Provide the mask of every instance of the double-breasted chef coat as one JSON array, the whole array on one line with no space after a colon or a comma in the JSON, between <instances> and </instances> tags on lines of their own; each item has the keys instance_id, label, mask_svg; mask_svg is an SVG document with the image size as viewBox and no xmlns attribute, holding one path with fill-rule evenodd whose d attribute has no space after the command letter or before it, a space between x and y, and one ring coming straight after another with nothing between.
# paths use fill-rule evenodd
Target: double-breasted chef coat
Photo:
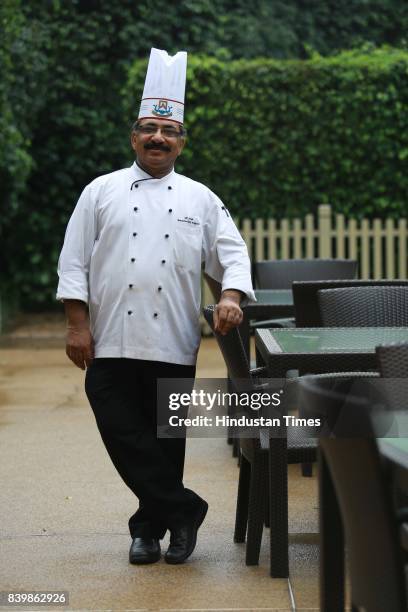
<instances>
[{"instance_id":1,"label":"double-breasted chef coat","mask_svg":"<svg viewBox=\"0 0 408 612\"><path fill-rule=\"evenodd\" d=\"M91 332L95 342L95 358L117 357L158 361L188 365L195 365L200 339L199 319L201 292L201 262L205 262L205 272L223 285L222 289L238 289L255 300L251 282L250 265L246 246L228 212L219 198L205 186L173 171L159 179L153 178L134 163L131 167L102 176L91 182L82 193L69 222L58 265L59 283L56 298L80 300L89 305Z\"/></svg>"}]
</instances>

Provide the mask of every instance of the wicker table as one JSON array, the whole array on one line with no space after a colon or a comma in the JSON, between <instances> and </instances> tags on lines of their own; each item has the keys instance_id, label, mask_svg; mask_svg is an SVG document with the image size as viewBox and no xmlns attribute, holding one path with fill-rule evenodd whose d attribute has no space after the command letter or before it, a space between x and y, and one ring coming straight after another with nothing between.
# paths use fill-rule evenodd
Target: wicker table
<instances>
[{"instance_id":1,"label":"wicker table","mask_svg":"<svg viewBox=\"0 0 408 612\"><path fill-rule=\"evenodd\" d=\"M380 327L372 328L354 328L306 328L284 329L262 329L256 330L256 346L259 365L266 365L270 377L277 378L285 377L287 371L293 369L299 370L301 374L343 371L364 371L376 368L375 347L380 344L390 344L394 342L408 342L408 328L384 328Z\"/></svg>"},{"instance_id":2,"label":"wicker table","mask_svg":"<svg viewBox=\"0 0 408 612\"><path fill-rule=\"evenodd\" d=\"M408 341L408 328L327 328L257 329L255 336L257 355L257 365L266 365L270 378L284 378L288 370L297 369L301 374L348 371L365 371L376 368L375 349L377 344ZM287 499L287 442L285 438L275 438L270 440L269 453L269 473L277 476L270 483L270 553L271 575L275 577L288 577L288 520L287 505L282 501Z\"/></svg>"}]
</instances>

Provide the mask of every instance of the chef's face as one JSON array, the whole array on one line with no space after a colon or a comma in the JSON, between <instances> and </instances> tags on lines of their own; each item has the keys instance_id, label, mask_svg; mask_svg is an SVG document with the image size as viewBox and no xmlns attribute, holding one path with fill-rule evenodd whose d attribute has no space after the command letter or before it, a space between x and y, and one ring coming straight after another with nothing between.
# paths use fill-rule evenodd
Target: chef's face
<instances>
[{"instance_id":1,"label":"chef's face","mask_svg":"<svg viewBox=\"0 0 408 612\"><path fill-rule=\"evenodd\" d=\"M179 124L174 122L160 119L145 118L138 121L131 134L131 143L136 155L138 163L149 173L155 176L164 176L172 170L175 160L180 154L184 146L185 142L184 132Z\"/></svg>"}]
</instances>

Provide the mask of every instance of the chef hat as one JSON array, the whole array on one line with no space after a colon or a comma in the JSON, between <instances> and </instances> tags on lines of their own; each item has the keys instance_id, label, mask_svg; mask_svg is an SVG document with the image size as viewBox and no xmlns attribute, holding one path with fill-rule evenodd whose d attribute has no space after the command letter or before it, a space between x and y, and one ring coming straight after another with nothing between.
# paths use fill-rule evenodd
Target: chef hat
<instances>
[{"instance_id":1,"label":"chef hat","mask_svg":"<svg viewBox=\"0 0 408 612\"><path fill-rule=\"evenodd\" d=\"M171 57L166 51L153 48L151 50L140 109L138 118L159 118L172 120L182 124L184 117L184 104L187 60L187 54L184 50Z\"/></svg>"}]
</instances>

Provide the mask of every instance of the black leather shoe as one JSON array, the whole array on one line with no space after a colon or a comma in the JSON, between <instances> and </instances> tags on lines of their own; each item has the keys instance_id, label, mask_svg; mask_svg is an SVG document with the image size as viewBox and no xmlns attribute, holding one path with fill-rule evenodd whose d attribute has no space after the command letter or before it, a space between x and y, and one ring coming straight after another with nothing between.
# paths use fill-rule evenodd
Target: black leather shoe
<instances>
[{"instance_id":1,"label":"black leather shoe","mask_svg":"<svg viewBox=\"0 0 408 612\"><path fill-rule=\"evenodd\" d=\"M129 562L132 564L147 564L159 561L161 554L160 541L155 538L149 538L135 537L130 548L129 555Z\"/></svg>"},{"instance_id":2,"label":"black leather shoe","mask_svg":"<svg viewBox=\"0 0 408 612\"><path fill-rule=\"evenodd\" d=\"M196 545L197 536L197 532L205 517L208 509L208 505L203 499L201 504L193 517L183 526L171 530L170 544L165 556L165 561L169 564L179 564L184 562L192 553Z\"/></svg>"}]
</instances>

